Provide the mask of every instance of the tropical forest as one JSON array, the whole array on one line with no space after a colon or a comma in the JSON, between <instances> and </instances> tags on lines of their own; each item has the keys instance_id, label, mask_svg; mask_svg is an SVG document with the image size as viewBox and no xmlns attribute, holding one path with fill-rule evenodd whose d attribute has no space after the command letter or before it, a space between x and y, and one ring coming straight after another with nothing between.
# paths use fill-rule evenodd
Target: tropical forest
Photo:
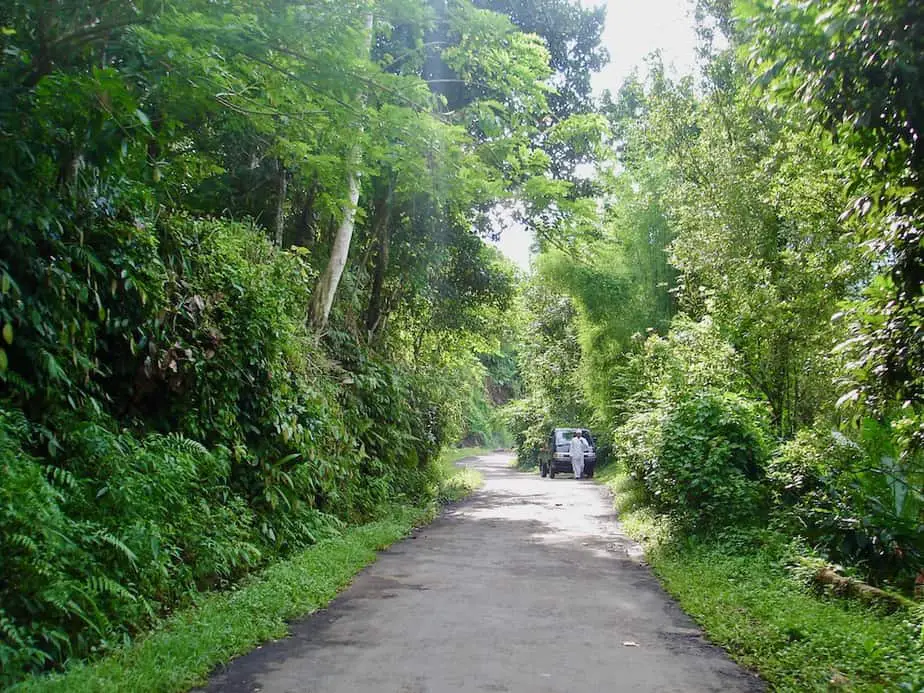
<instances>
[{"instance_id":1,"label":"tropical forest","mask_svg":"<svg viewBox=\"0 0 924 693\"><path fill-rule=\"evenodd\" d=\"M289 634L293 624L328 606L388 545L451 525L463 535L498 483L519 484L517 493L494 491L492 504L531 507L527 496L577 489L610 508L614 530L639 547L641 569L750 684L612 687L616 690L924 691L924 64L924 5L912 0L679 0L695 38L695 69L680 72L656 49L605 90L594 81L621 49L605 35L636 3L542 0L5 0L0 5L0 688L16 691L189 691L235 658ZM597 456L592 482L544 479L553 430L583 426ZM316 684L277 690L600 690L549 676L534 683L414 687ZM600 633L600 660L645 654L644 637ZM494 559L486 577L517 591L519 576ZM443 613L406 610L409 635ZM512 233L525 239L526 264L504 252ZM479 659L452 643L456 658L479 676ZM549 496L552 510L578 501ZM606 587L584 595L602 605Z\"/></svg>"}]
</instances>

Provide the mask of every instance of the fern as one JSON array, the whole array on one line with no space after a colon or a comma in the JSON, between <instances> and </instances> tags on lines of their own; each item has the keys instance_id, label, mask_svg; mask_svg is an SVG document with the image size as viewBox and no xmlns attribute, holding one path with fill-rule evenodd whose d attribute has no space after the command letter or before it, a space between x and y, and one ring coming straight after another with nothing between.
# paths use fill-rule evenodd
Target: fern
<instances>
[{"instance_id":1,"label":"fern","mask_svg":"<svg viewBox=\"0 0 924 693\"><path fill-rule=\"evenodd\" d=\"M133 551L119 538L106 531L98 531L93 535L92 539L99 543L104 543L116 549L133 565L138 561L137 557Z\"/></svg>"},{"instance_id":2,"label":"fern","mask_svg":"<svg viewBox=\"0 0 924 693\"><path fill-rule=\"evenodd\" d=\"M58 486L73 490L78 489L78 483L76 477L69 471L60 467L52 465L45 465L45 472L49 479Z\"/></svg>"},{"instance_id":3,"label":"fern","mask_svg":"<svg viewBox=\"0 0 924 693\"><path fill-rule=\"evenodd\" d=\"M204 456L209 454L208 449L203 445L197 441L186 437L177 433L170 433L163 437L168 443L168 447L175 451L195 455L200 455Z\"/></svg>"},{"instance_id":4,"label":"fern","mask_svg":"<svg viewBox=\"0 0 924 693\"><path fill-rule=\"evenodd\" d=\"M30 425L25 415L18 409L4 410L0 412L0 426L2 426L3 432L20 441L24 441L28 439L30 431Z\"/></svg>"},{"instance_id":5,"label":"fern","mask_svg":"<svg viewBox=\"0 0 924 693\"><path fill-rule=\"evenodd\" d=\"M0 610L0 631L5 637L8 640L21 648L27 647L27 643L23 637L22 632L10 618L4 615L4 611Z\"/></svg>"},{"instance_id":6,"label":"fern","mask_svg":"<svg viewBox=\"0 0 924 693\"><path fill-rule=\"evenodd\" d=\"M100 575L87 577L87 585L93 593L100 595L108 595L134 602L138 598L122 585L108 577Z\"/></svg>"},{"instance_id":7,"label":"fern","mask_svg":"<svg viewBox=\"0 0 924 693\"><path fill-rule=\"evenodd\" d=\"M14 546L18 546L33 554L38 553L39 549L38 545L31 537L21 534L13 534L7 538L7 541Z\"/></svg>"}]
</instances>

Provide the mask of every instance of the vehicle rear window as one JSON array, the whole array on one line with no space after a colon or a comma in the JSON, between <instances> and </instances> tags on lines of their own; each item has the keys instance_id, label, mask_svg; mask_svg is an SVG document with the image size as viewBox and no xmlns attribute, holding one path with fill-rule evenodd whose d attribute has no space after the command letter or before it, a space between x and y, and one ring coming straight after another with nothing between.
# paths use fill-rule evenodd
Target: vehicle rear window
<instances>
[{"instance_id":1,"label":"vehicle rear window","mask_svg":"<svg viewBox=\"0 0 924 693\"><path fill-rule=\"evenodd\" d=\"M556 446L569 444L570 441L579 430L580 429L556 429L555 434L555 442ZM585 439L593 448L594 442L589 433L585 433Z\"/></svg>"}]
</instances>

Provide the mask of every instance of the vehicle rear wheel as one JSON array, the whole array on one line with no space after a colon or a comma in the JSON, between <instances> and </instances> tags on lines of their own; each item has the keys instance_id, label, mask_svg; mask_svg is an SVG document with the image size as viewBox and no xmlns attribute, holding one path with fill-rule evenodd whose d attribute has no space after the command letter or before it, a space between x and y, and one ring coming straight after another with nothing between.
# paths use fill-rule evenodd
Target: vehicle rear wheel
<instances>
[{"instance_id":1,"label":"vehicle rear wheel","mask_svg":"<svg viewBox=\"0 0 924 693\"><path fill-rule=\"evenodd\" d=\"M584 479L585 478L593 478L594 474L594 470L592 467L588 470L585 470L583 474Z\"/></svg>"},{"instance_id":2,"label":"vehicle rear wheel","mask_svg":"<svg viewBox=\"0 0 924 693\"><path fill-rule=\"evenodd\" d=\"M549 469L549 474L548 474L551 479L554 479L556 475L556 472L554 467L555 466L550 464Z\"/></svg>"}]
</instances>

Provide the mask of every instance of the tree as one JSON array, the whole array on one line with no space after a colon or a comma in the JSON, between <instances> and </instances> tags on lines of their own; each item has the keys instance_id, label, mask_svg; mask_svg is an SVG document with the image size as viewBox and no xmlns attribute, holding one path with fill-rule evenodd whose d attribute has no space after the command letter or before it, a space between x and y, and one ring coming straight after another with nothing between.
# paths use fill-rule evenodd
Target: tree
<instances>
[{"instance_id":1,"label":"tree","mask_svg":"<svg viewBox=\"0 0 924 693\"><path fill-rule=\"evenodd\" d=\"M592 114L597 110L591 90L591 75L604 67L610 59L606 49L600 43L605 21L606 8L602 5L590 9L568 0L479 0L478 5L507 15L521 31L537 34L544 39L550 55L554 92L549 95L549 115L543 121L536 139L550 158L553 176L579 182L574 172L579 163L592 164L595 160L593 153L565 139L548 135L555 126L576 116ZM591 192L586 181L582 181L581 193L587 194Z\"/></svg>"},{"instance_id":2,"label":"tree","mask_svg":"<svg viewBox=\"0 0 924 693\"><path fill-rule=\"evenodd\" d=\"M316 329L321 330L326 326L337 288L347 261L353 234L355 216L360 194L359 168L362 155L361 146L357 143L351 148L347 165L348 197L342 209L342 219L337 228L332 245L328 262L317 283L311 309L311 321ZM364 52L368 54L372 46L374 27L374 15L372 11L367 11L364 30L365 40ZM358 102L363 103L366 99L360 98Z\"/></svg>"},{"instance_id":3,"label":"tree","mask_svg":"<svg viewBox=\"0 0 924 693\"><path fill-rule=\"evenodd\" d=\"M856 239L884 270L865 292L865 298L847 311L851 335L842 348L852 356L845 400L861 402L880 417L900 419L897 430L912 451L924 445L924 315L922 297L924 290L924 149L919 136L924 123L924 89L914 76L924 69L924 37L918 29L924 21L924 7L914 1L886 0L862 4L840 1L807 7L796 3L740 3L739 15L747 24L753 62L760 84L768 86L770 99L824 129L856 153L861 162L851 182L855 198L843 215L857 220Z\"/></svg>"}]
</instances>

